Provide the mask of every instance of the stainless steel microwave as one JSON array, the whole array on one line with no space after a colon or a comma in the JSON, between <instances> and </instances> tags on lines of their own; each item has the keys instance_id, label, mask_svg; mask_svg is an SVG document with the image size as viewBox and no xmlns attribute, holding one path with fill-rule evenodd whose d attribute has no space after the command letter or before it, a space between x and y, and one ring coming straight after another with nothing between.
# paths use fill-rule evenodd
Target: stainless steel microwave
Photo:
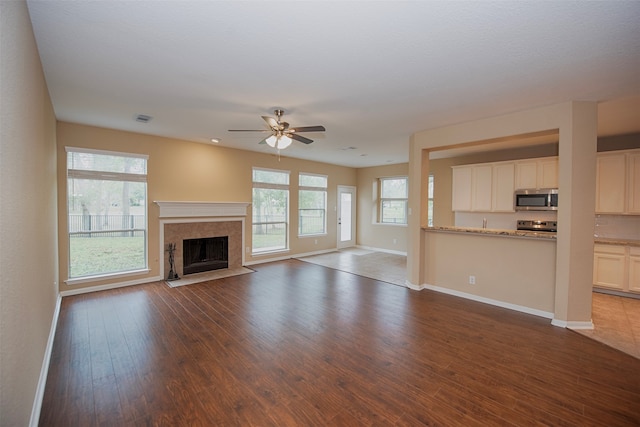
<instances>
[{"instance_id":1,"label":"stainless steel microwave","mask_svg":"<svg viewBox=\"0 0 640 427\"><path fill-rule=\"evenodd\" d=\"M558 189L523 189L515 191L514 196L514 209L517 211L553 211L558 209Z\"/></svg>"}]
</instances>

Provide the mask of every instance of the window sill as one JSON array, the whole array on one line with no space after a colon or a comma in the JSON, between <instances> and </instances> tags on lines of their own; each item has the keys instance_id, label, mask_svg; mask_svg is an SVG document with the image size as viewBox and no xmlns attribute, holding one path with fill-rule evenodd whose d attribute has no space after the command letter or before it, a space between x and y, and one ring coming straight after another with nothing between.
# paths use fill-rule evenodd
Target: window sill
<instances>
[{"instance_id":1,"label":"window sill","mask_svg":"<svg viewBox=\"0 0 640 427\"><path fill-rule=\"evenodd\" d=\"M327 235L327 233L317 233L319 234L314 234L298 235L297 237L302 239L307 238L311 238L316 237L314 238L321 237L326 237Z\"/></svg>"},{"instance_id":2,"label":"window sill","mask_svg":"<svg viewBox=\"0 0 640 427\"><path fill-rule=\"evenodd\" d=\"M150 273L150 269L146 268L147 269L133 270L131 271L97 275L68 279L63 282L67 285L70 286L82 284L111 279L117 279L127 277L138 276Z\"/></svg>"},{"instance_id":3,"label":"window sill","mask_svg":"<svg viewBox=\"0 0 640 427\"><path fill-rule=\"evenodd\" d=\"M264 256L268 256L276 254L289 253L291 249L287 248L285 249L281 249L269 251L259 252L252 252L251 255L254 258Z\"/></svg>"},{"instance_id":4,"label":"window sill","mask_svg":"<svg viewBox=\"0 0 640 427\"><path fill-rule=\"evenodd\" d=\"M378 222L374 222L373 225L385 226L400 227L407 227L408 225L409 224L395 223L388 223Z\"/></svg>"}]
</instances>

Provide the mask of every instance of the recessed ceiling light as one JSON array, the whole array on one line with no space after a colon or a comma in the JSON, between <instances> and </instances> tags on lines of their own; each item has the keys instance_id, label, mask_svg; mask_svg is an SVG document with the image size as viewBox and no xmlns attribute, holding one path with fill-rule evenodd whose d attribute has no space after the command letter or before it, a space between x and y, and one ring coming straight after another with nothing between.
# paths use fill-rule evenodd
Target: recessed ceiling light
<instances>
[{"instance_id":1,"label":"recessed ceiling light","mask_svg":"<svg viewBox=\"0 0 640 427\"><path fill-rule=\"evenodd\" d=\"M341 150L345 151L352 150L356 150L357 148L358 147L350 146L348 147L342 148Z\"/></svg>"},{"instance_id":2,"label":"recessed ceiling light","mask_svg":"<svg viewBox=\"0 0 640 427\"><path fill-rule=\"evenodd\" d=\"M220 142L221 140L218 138L211 138L210 140L211 142L216 144Z\"/></svg>"},{"instance_id":3,"label":"recessed ceiling light","mask_svg":"<svg viewBox=\"0 0 640 427\"><path fill-rule=\"evenodd\" d=\"M152 120L152 116L147 115L143 114L139 114L135 116L135 121L143 123L147 123Z\"/></svg>"}]
</instances>

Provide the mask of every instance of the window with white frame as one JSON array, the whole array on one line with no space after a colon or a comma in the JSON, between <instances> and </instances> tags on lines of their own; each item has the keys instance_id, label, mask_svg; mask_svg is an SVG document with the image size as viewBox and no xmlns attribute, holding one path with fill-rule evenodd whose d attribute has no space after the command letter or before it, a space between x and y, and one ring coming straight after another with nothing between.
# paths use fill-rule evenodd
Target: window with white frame
<instances>
[{"instance_id":1,"label":"window with white frame","mask_svg":"<svg viewBox=\"0 0 640 427\"><path fill-rule=\"evenodd\" d=\"M299 204L298 235L302 236L326 234L326 209L327 187L327 176L303 173L299 173Z\"/></svg>"},{"instance_id":2,"label":"window with white frame","mask_svg":"<svg viewBox=\"0 0 640 427\"><path fill-rule=\"evenodd\" d=\"M67 189L69 252L69 279L137 271L147 269L147 156L67 147Z\"/></svg>"},{"instance_id":3,"label":"window with white frame","mask_svg":"<svg viewBox=\"0 0 640 427\"><path fill-rule=\"evenodd\" d=\"M389 177L379 179L380 196L379 201L379 222L387 224L407 224L408 187L408 177Z\"/></svg>"},{"instance_id":4,"label":"window with white frame","mask_svg":"<svg viewBox=\"0 0 640 427\"><path fill-rule=\"evenodd\" d=\"M288 215L289 193L289 171L273 170L254 168L253 173L252 228L252 253L255 254L288 249Z\"/></svg>"}]
</instances>

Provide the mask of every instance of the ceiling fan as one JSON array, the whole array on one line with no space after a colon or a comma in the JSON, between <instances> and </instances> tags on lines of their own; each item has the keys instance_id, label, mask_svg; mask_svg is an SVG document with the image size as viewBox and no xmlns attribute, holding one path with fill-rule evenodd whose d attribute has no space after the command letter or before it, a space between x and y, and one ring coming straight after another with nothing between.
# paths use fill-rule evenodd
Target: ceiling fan
<instances>
[{"instance_id":1,"label":"ceiling fan","mask_svg":"<svg viewBox=\"0 0 640 427\"><path fill-rule=\"evenodd\" d=\"M279 150L287 148L292 142L293 139L306 144L311 144L313 140L298 134L302 132L322 132L326 130L324 126L289 127L289 123L285 122L281 120L284 113L282 109L273 110L277 118L266 116L262 116L270 129L249 129L245 130L239 129L231 129L230 132L271 132L271 135L261 141L260 144L266 144Z\"/></svg>"}]
</instances>

